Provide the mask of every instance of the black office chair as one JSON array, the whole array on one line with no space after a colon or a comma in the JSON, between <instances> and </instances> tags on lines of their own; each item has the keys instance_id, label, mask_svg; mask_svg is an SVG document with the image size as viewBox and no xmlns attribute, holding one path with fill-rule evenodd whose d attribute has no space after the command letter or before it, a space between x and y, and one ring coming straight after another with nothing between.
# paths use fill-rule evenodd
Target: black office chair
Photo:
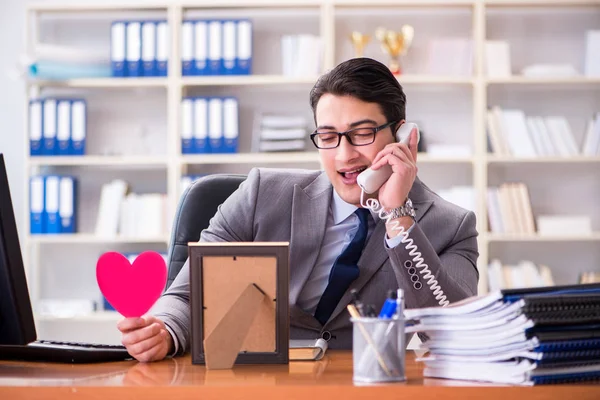
<instances>
[{"instance_id":1,"label":"black office chair","mask_svg":"<svg viewBox=\"0 0 600 400\"><path fill-rule=\"evenodd\" d=\"M188 257L187 243L199 241L201 231L208 227L210 219L214 216L218 208L238 187L246 179L246 175L236 174L212 174L201 178L193 182L182 195L175 215L168 253L168 277L166 288L168 289L178 274Z\"/></svg>"}]
</instances>

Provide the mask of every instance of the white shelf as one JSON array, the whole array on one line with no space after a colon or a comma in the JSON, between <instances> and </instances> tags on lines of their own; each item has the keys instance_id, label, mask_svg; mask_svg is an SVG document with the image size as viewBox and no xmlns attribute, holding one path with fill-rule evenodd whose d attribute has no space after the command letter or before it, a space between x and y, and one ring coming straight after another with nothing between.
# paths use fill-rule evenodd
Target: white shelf
<instances>
[{"instance_id":1,"label":"white shelf","mask_svg":"<svg viewBox=\"0 0 600 400\"><path fill-rule=\"evenodd\" d=\"M582 76L572 77L541 78L538 78L519 76L515 76L508 78L486 78L485 81L488 85L500 85L498 84L507 85L596 85L600 84L600 78L594 78Z\"/></svg>"},{"instance_id":2,"label":"white shelf","mask_svg":"<svg viewBox=\"0 0 600 400\"><path fill-rule=\"evenodd\" d=\"M108 311L100 311L85 315L67 317L63 317L44 315L36 315L35 318L37 321L44 322L55 322L59 323L70 322L117 322L123 318L118 312Z\"/></svg>"},{"instance_id":3,"label":"white shelf","mask_svg":"<svg viewBox=\"0 0 600 400\"><path fill-rule=\"evenodd\" d=\"M168 236L154 237L145 238L141 237L103 237L97 236L94 234L78 233L76 234L50 234L30 235L29 238L32 243L39 244L129 244L142 243L146 244L159 243L168 243L170 239Z\"/></svg>"},{"instance_id":4,"label":"white shelf","mask_svg":"<svg viewBox=\"0 0 600 400\"><path fill-rule=\"evenodd\" d=\"M28 81L29 86L52 87L87 88L105 88L109 89L132 88L167 88L167 78L161 77L139 77L117 78L108 77L106 78L87 78L64 80L32 80Z\"/></svg>"},{"instance_id":5,"label":"white shelf","mask_svg":"<svg viewBox=\"0 0 600 400\"><path fill-rule=\"evenodd\" d=\"M287 8L298 7L302 8L311 7L319 7L323 2L319 0L287 0L283 1L279 0L250 0L241 2L237 0L204 0L200 2L193 0L183 0L178 3L182 8L187 9L216 8L260 8L264 7L275 8Z\"/></svg>"},{"instance_id":6,"label":"white shelf","mask_svg":"<svg viewBox=\"0 0 600 400\"><path fill-rule=\"evenodd\" d=\"M506 156L489 156L487 159L488 164L533 164L538 163L542 164L549 163L570 164L593 163L600 163L600 157L596 156L591 157L587 156L561 157L535 157L529 158Z\"/></svg>"},{"instance_id":7,"label":"white shelf","mask_svg":"<svg viewBox=\"0 0 600 400\"><path fill-rule=\"evenodd\" d=\"M487 242L589 242L600 241L600 233L594 233L590 235L566 235L546 236L534 234L535 235L509 234L493 234L487 233Z\"/></svg>"},{"instance_id":8,"label":"white shelf","mask_svg":"<svg viewBox=\"0 0 600 400\"><path fill-rule=\"evenodd\" d=\"M371 7L386 7L390 6L401 7L420 7L443 6L450 6L454 7L459 6L472 6L479 0L376 0L372 1L358 0L333 0L333 3L337 6Z\"/></svg>"},{"instance_id":9,"label":"white shelf","mask_svg":"<svg viewBox=\"0 0 600 400\"><path fill-rule=\"evenodd\" d=\"M398 76L398 80L402 85L406 84L441 85L470 85L474 84L475 80L473 77L449 76L423 75L412 75L408 74Z\"/></svg>"},{"instance_id":10,"label":"white shelf","mask_svg":"<svg viewBox=\"0 0 600 400\"><path fill-rule=\"evenodd\" d=\"M593 6L600 5L600 0L485 0L485 4L488 6L504 6L517 7L521 6L526 7L535 6L539 7L552 6L569 6L586 5Z\"/></svg>"},{"instance_id":11,"label":"white shelf","mask_svg":"<svg viewBox=\"0 0 600 400\"><path fill-rule=\"evenodd\" d=\"M99 1L93 2L88 2L42 3L37 3L31 4L27 7L29 11L46 12L73 12L96 11L122 11L145 10L159 10L168 8L170 4L151 1L146 2L142 1L132 2L105 2Z\"/></svg>"},{"instance_id":12,"label":"white shelf","mask_svg":"<svg viewBox=\"0 0 600 400\"><path fill-rule=\"evenodd\" d=\"M156 156L37 156L29 158L29 162L31 166L137 166L160 167L166 168L168 164L166 157Z\"/></svg>"},{"instance_id":13,"label":"white shelf","mask_svg":"<svg viewBox=\"0 0 600 400\"><path fill-rule=\"evenodd\" d=\"M215 154L193 155L186 155L181 158L183 164L239 164L258 163L262 164L269 163L319 163L319 154L315 151L310 152L290 152L256 153Z\"/></svg>"},{"instance_id":14,"label":"white shelf","mask_svg":"<svg viewBox=\"0 0 600 400\"><path fill-rule=\"evenodd\" d=\"M290 77L278 75L239 75L235 76L187 76L182 78L182 82L183 86L191 87L196 86L249 86L272 85L313 85L316 81L318 77Z\"/></svg>"}]
</instances>

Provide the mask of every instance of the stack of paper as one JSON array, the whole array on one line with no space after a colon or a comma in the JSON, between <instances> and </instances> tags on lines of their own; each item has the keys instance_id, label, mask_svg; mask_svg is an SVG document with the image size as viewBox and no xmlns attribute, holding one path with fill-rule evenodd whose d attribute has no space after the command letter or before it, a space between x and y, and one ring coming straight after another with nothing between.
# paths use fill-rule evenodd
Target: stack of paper
<instances>
[{"instance_id":1,"label":"stack of paper","mask_svg":"<svg viewBox=\"0 0 600 400\"><path fill-rule=\"evenodd\" d=\"M283 115L265 115L258 118L259 122L256 133L258 146L254 151L263 152L290 151L301 151L305 149L308 133L307 129L308 121L303 116Z\"/></svg>"},{"instance_id":2,"label":"stack of paper","mask_svg":"<svg viewBox=\"0 0 600 400\"><path fill-rule=\"evenodd\" d=\"M446 307L437 307L405 310L405 317L415 323L407 328L407 332L424 332L428 338L421 346L429 352L417 360L425 363L424 376L429 377L525 385L576 382L600 378L600 339L597 334L600 321L600 283L585 285L561 286L495 291L485 296L473 297Z\"/></svg>"}]
</instances>

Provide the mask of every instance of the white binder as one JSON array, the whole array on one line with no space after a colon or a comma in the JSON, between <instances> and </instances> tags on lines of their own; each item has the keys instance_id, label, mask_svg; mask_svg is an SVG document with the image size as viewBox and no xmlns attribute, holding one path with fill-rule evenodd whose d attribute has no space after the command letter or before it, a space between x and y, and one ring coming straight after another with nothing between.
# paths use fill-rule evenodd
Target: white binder
<instances>
[{"instance_id":1,"label":"white binder","mask_svg":"<svg viewBox=\"0 0 600 400\"><path fill-rule=\"evenodd\" d=\"M208 153L208 108L207 99L202 97L194 98L194 118L193 141L193 149L194 153Z\"/></svg>"},{"instance_id":2,"label":"white binder","mask_svg":"<svg viewBox=\"0 0 600 400\"><path fill-rule=\"evenodd\" d=\"M71 140L71 100L59 100L57 107L57 149L56 154L61 155L69 155L71 152L70 146Z\"/></svg>"},{"instance_id":3,"label":"white binder","mask_svg":"<svg viewBox=\"0 0 600 400\"><path fill-rule=\"evenodd\" d=\"M60 232L70 234L75 232L75 184L74 177L64 176L60 178L59 197L59 208L60 228Z\"/></svg>"},{"instance_id":4,"label":"white binder","mask_svg":"<svg viewBox=\"0 0 600 400\"><path fill-rule=\"evenodd\" d=\"M230 97L223 99L223 135L224 139L223 144L223 152L230 153L236 153L238 148L239 127L238 120L238 103L237 99Z\"/></svg>"},{"instance_id":5,"label":"white binder","mask_svg":"<svg viewBox=\"0 0 600 400\"><path fill-rule=\"evenodd\" d=\"M209 71L208 71L210 75L217 75L221 74L222 70L222 29L221 21L217 20L211 20L208 24L208 49Z\"/></svg>"},{"instance_id":6,"label":"white binder","mask_svg":"<svg viewBox=\"0 0 600 400\"><path fill-rule=\"evenodd\" d=\"M87 130L87 106L85 100L73 100L71 106L71 154L76 155L85 155Z\"/></svg>"},{"instance_id":7,"label":"white binder","mask_svg":"<svg viewBox=\"0 0 600 400\"><path fill-rule=\"evenodd\" d=\"M51 234L56 234L60 233L59 206L59 176L52 175L50 176L46 176L45 181L45 212L44 214L46 218L45 223L46 233Z\"/></svg>"},{"instance_id":8,"label":"white binder","mask_svg":"<svg viewBox=\"0 0 600 400\"><path fill-rule=\"evenodd\" d=\"M30 156L37 156L42 155L43 144L43 140L42 135L43 130L42 105L42 101L38 99L30 100L29 111L29 126L30 148Z\"/></svg>"},{"instance_id":9,"label":"white binder","mask_svg":"<svg viewBox=\"0 0 600 400\"><path fill-rule=\"evenodd\" d=\"M223 150L223 103L221 98L215 97L209 99L208 103L209 113L208 121L209 129L208 133L209 139L209 147L211 153L221 153Z\"/></svg>"},{"instance_id":10,"label":"white binder","mask_svg":"<svg viewBox=\"0 0 600 400\"><path fill-rule=\"evenodd\" d=\"M157 76L156 67L157 58L156 55L157 44L156 35L156 23L152 21L146 21L142 23L141 32L141 43L142 51L141 55L142 63L142 76Z\"/></svg>"},{"instance_id":11,"label":"white binder","mask_svg":"<svg viewBox=\"0 0 600 400\"><path fill-rule=\"evenodd\" d=\"M193 35L194 27L193 21L183 21L181 31L182 36L181 47L182 75L187 76L194 74L193 68L194 60L194 39Z\"/></svg>"},{"instance_id":12,"label":"white binder","mask_svg":"<svg viewBox=\"0 0 600 400\"><path fill-rule=\"evenodd\" d=\"M193 98L184 98L181 103L182 109L182 121L181 142L182 154L188 154L193 153Z\"/></svg>"},{"instance_id":13,"label":"white binder","mask_svg":"<svg viewBox=\"0 0 600 400\"><path fill-rule=\"evenodd\" d=\"M45 233L44 222L44 208L45 198L44 200L45 190L44 188L45 180L43 176L31 176L30 181L30 234L40 234Z\"/></svg>"},{"instance_id":14,"label":"white binder","mask_svg":"<svg viewBox=\"0 0 600 400\"><path fill-rule=\"evenodd\" d=\"M126 50L127 76L134 77L142 76L141 63L141 23L138 21L128 21L126 28Z\"/></svg>"},{"instance_id":15,"label":"white binder","mask_svg":"<svg viewBox=\"0 0 600 400\"><path fill-rule=\"evenodd\" d=\"M166 21L159 21L157 23L156 42L157 40L156 49L156 72L158 76L167 76L168 70L168 62L170 46L169 37L168 25Z\"/></svg>"},{"instance_id":16,"label":"white binder","mask_svg":"<svg viewBox=\"0 0 600 400\"><path fill-rule=\"evenodd\" d=\"M126 76L126 69L125 65L126 59L126 23L122 21L116 21L112 23L111 30L111 66L112 76L117 77L122 77Z\"/></svg>"},{"instance_id":17,"label":"white binder","mask_svg":"<svg viewBox=\"0 0 600 400\"><path fill-rule=\"evenodd\" d=\"M222 73L228 75L235 74L236 70L236 21L228 20L223 22L223 27L222 31L223 37L223 66Z\"/></svg>"},{"instance_id":18,"label":"white binder","mask_svg":"<svg viewBox=\"0 0 600 400\"><path fill-rule=\"evenodd\" d=\"M194 56L195 60L194 71L195 75L206 75L208 72L208 28L207 21L201 20L197 20L194 25Z\"/></svg>"},{"instance_id":19,"label":"white binder","mask_svg":"<svg viewBox=\"0 0 600 400\"><path fill-rule=\"evenodd\" d=\"M252 56L253 52L252 43L252 23L248 20L240 20L237 24L237 73L245 75L252 73Z\"/></svg>"},{"instance_id":20,"label":"white binder","mask_svg":"<svg viewBox=\"0 0 600 400\"><path fill-rule=\"evenodd\" d=\"M43 146L42 155L53 155L56 153L57 115L57 103L56 99L48 98L43 101Z\"/></svg>"}]
</instances>

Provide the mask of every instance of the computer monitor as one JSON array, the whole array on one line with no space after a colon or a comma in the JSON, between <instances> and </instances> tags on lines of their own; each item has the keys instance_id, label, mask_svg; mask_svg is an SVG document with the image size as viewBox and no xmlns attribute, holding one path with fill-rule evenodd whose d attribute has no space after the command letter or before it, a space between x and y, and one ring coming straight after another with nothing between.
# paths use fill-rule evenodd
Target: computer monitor
<instances>
[{"instance_id":1,"label":"computer monitor","mask_svg":"<svg viewBox=\"0 0 600 400\"><path fill-rule=\"evenodd\" d=\"M0 152L0 345L24 345L35 341L37 336L28 289L24 266L11 198L5 163L3 154Z\"/></svg>"}]
</instances>

